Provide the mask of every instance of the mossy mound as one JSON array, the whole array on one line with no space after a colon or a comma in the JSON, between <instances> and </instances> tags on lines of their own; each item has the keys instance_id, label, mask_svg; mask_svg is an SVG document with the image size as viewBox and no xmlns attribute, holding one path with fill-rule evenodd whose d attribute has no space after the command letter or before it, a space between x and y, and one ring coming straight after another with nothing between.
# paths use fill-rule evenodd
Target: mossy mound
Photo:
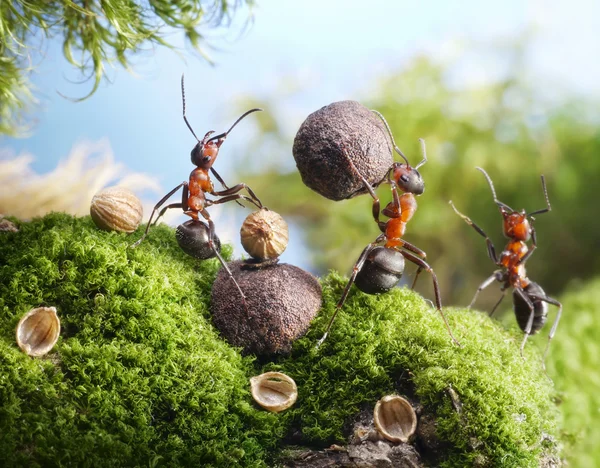
<instances>
[{"instance_id":1,"label":"mossy mound","mask_svg":"<svg viewBox=\"0 0 600 468\"><path fill-rule=\"evenodd\" d=\"M97 231L90 219L54 214L20 225L20 232L0 234L0 466L119 466L128 465L273 466L273 461L290 443L318 448L345 442L352 419L387 393L401 392L421 405L421 413L435 418L440 449L428 451L418 437L416 443L424 460L437 466L539 466L541 457L558 451L548 435L556 434L556 412L551 401L552 387L540 368L540 355L528 345L524 362L517 351L521 335L507 333L481 313L446 308L450 324L464 348L454 347L438 313L416 294L403 288L378 296L368 296L354 289L323 346L315 348L347 280L333 273L323 280L324 306L305 337L296 342L290 357L258 363L224 342L213 327L208 312L211 285L220 264L215 260L200 262L184 255L177 245L173 230L159 225L137 249L128 248L137 236ZM21 352L15 343L14 329L22 313L40 305L56 306L64 326L55 350L43 358L32 359ZM297 382L300 396L295 406L281 414L266 413L251 402L248 379L265 370L281 370Z\"/></svg>"},{"instance_id":2,"label":"mossy mound","mask_svg":"<svg viewBox=\"0 0 600 468\"><path fill-rule=\"evenodd\" d=\"M600 466L600 389L600 342L598 335L600 328L600 278L580 286L561 297L564 309L563 315L555 337L552 342L549 353L547 366L548 372L556 382L563 419L563 427L567 433L567 459L572 467L585 467Z\"/></svg>"}]
</instances>

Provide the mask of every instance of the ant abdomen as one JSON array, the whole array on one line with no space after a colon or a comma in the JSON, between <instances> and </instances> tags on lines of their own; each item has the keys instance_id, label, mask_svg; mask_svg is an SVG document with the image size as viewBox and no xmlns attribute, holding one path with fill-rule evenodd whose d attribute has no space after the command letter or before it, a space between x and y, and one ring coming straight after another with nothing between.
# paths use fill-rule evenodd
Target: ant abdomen
<instances>
[{"instance_id":1,"label":"ant abdomen","mask_svg":"<svg viewBox=\"0 0 600 468\"><path fill-rule=\"evenodd\" d=\"M534 316L530 335L537 333L543 327L547 319L548 309L546 301L535 299L531 296L540 297L546 297L546 294L539 284L531 282L523 291L530 299L533 304L534 310ZM522 331L526 331L527 325L531 311L528 304L519 294L516 289L513 292L513 306L517 322Z\"/></svg>"},{"instance_id":2,"label":"ant abdomen","mask_svg":"<svg viewBox=\"0 0 600 468\"><path fill-rule=\"evenodd\" d=\"M368 255L364 264L356 276L355 284L363 293L372 294L384 293L392 289L399 281L403 273L405 264L403 255L397 250L379 246L372 249Z\"/></svg>"},{"instance_id":3,"label":"ant abdomen","mask_svg":"<svg viewBox=\"0 0 600 468\"><path fill-rule=\"evenodd\" d=\"M203 222L198 220L190 219L177 227L176 232L176 239L181 249L187 254L195 258L203 260L209 259L216 256L221 249L221 242L215 233L213 237L214 250L209 243L209 227Z\"/></svg>"}]
</instances>

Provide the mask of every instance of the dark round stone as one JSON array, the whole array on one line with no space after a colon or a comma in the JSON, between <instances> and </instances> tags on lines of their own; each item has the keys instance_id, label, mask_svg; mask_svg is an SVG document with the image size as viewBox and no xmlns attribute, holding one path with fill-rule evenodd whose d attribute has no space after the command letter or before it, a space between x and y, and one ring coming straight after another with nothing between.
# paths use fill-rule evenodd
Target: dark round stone
<instances>
[{"instance_id":1,"label":"dark round stone","mask_svg":"<svg viewBox=\"0 0 600 468\"><path fill-rule=\"evenodd\" d=\"M339 145L344 143L354 164L360 173L372 185L382 180L393 163L392 144L385 126L379 117L367 108L354 101L340 101L328 105L309 115L296 134L293 147L293 154L304 184L325 197L337 201L367 192L359 176L354 172L342 152Z\"/></svg>"},{"instance_id":2,"label":"dark round stone","mask_svg":"<svg viewBox=\"0 0 600 468\"><path fill-rule=\"evenodd\" d=\"M235 261L227 264L245 296L248 310L245 310L240 293L223 267L219 272L212 287L211 308L214 323L226 340L233 345L242 347L244 352L261 355L285 354L290 353L293 341L305 334L321 306L321 286L317 279L309 273L295 266L287 264L276 264L257 269L246 269L243 261Z\"/></svg>"},{"instance_id":3,"label":"dark round stone","mask_svg":"<svg viewBox=\"0 0 600 468\"><path fill-rule=\"evenodd\" d=\"M379 246L372 249L367 258L363 266L356 277L355 284L360 290L368 294L384 293L392 289L400 280L404 270L405 263L404 258L400 252L394 249L387 248Z\"/></svg>"},{"instance_id":4,"label":"dark round stone","mask_svg":"<svg viewBox=\"0 0 600 468\"><path fill-rule=\"evenodd\" d=\"M205 260L216 256L215 251L208 246L209 230L208 226L200 221L191 219L177 227L175 233L177 241L181 249L187 254L197 259ZM217 251L221 251L221 244L220 239L215 234L213 238L213 242Z\"/></svg>"}]
</instances>

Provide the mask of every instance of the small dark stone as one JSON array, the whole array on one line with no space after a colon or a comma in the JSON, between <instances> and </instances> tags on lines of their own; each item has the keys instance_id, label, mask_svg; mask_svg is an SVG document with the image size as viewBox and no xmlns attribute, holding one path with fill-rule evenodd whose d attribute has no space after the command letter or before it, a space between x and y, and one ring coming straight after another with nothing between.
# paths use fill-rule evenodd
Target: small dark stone
<instances>
[{"instance_id":1,"label":"small dark stone","mask_svg":"<svg viewBox=\"0 0 600 468\"><path fill-rule=\"evenodd\" d=\"M209 228L202 221L191 219L177 227L175 233L177 241L181 249L187 254L195 258L203 260L210 259L216 255L213 249L208 246ZM220 252L221 248L221 244L220 239L215 235L213 241L216 249Z\"/></svg>"},{"instance_id":2,"label":"small dark stone","mask_svg":"<svg viewBox=\"0 0 600 468\"><path fill-rule=\"evenodd\" d=\"M340 101L328 105L309 115L298 131L294 141L293 154L303 181L308 187L331 200L342 200L366 192L362 181L352 169L342 152L339 145L343 143L356 167L369 183L374 184L382 180L393 163L391 140L381 119L369 109L354 101Z\"/></svg>"},{"instance_id":3,"label":"small dark stone","mask_svg":"<svg viewBox=\"0 0 600 468\"><path fill-rule=\"evenodd\" d=\"M228 264L233 276L245 294L248 311L244 307L238 290L224 268L220 270L212 287L211 308L214 324L229 343L243 348L244 352L260 355L286 354L290 352L294 340L304 335L321 306L321 286L314 276L295 266L287 264L276 264L257 269L246 269L243 261L236 261Z\"/></svg>"}]
</instances>

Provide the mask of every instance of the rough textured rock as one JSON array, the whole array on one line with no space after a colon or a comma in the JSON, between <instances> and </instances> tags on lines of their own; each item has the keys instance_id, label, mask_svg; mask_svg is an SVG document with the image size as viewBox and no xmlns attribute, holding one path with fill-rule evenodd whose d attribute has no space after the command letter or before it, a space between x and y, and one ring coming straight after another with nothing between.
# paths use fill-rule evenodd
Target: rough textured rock
<instances>
[{"instance_id":1,"label":"rough textured rock","mask_svg":"<svg viewBox=\"0 0 600 468\"><path fill-rule=\"evenodd\" d=\"M229 268L245 295L248 309L244 308L239 292L224 269L220 270L212 287L211 308L214 323L226 340L233 345L243 347L245 352L261 355L284 354L290 352L293 341L304 334L321 306L321 286L315 277L299 268L288 264L275 264L260 268L244 268L244 262L237 261L229 264Z\"/></svg>"},{"instance_id":2,"label":"rough textured rock","mask_svg":"<svg viewBox=\"0 0 600 468\"><path fill-rule=\"evenodd\" d=\"M380 118L370 110L355 101L340 101L328 105L309 115L298 131L294 141L293 154L303 181L309 188L332 200L342 200L366 192L360 178L351 168L340 148L340 144L344 144L358 171L372 184L378 182L383 178L393 162L391 141L384 125Z\"/></svg>"}]
</instances>

